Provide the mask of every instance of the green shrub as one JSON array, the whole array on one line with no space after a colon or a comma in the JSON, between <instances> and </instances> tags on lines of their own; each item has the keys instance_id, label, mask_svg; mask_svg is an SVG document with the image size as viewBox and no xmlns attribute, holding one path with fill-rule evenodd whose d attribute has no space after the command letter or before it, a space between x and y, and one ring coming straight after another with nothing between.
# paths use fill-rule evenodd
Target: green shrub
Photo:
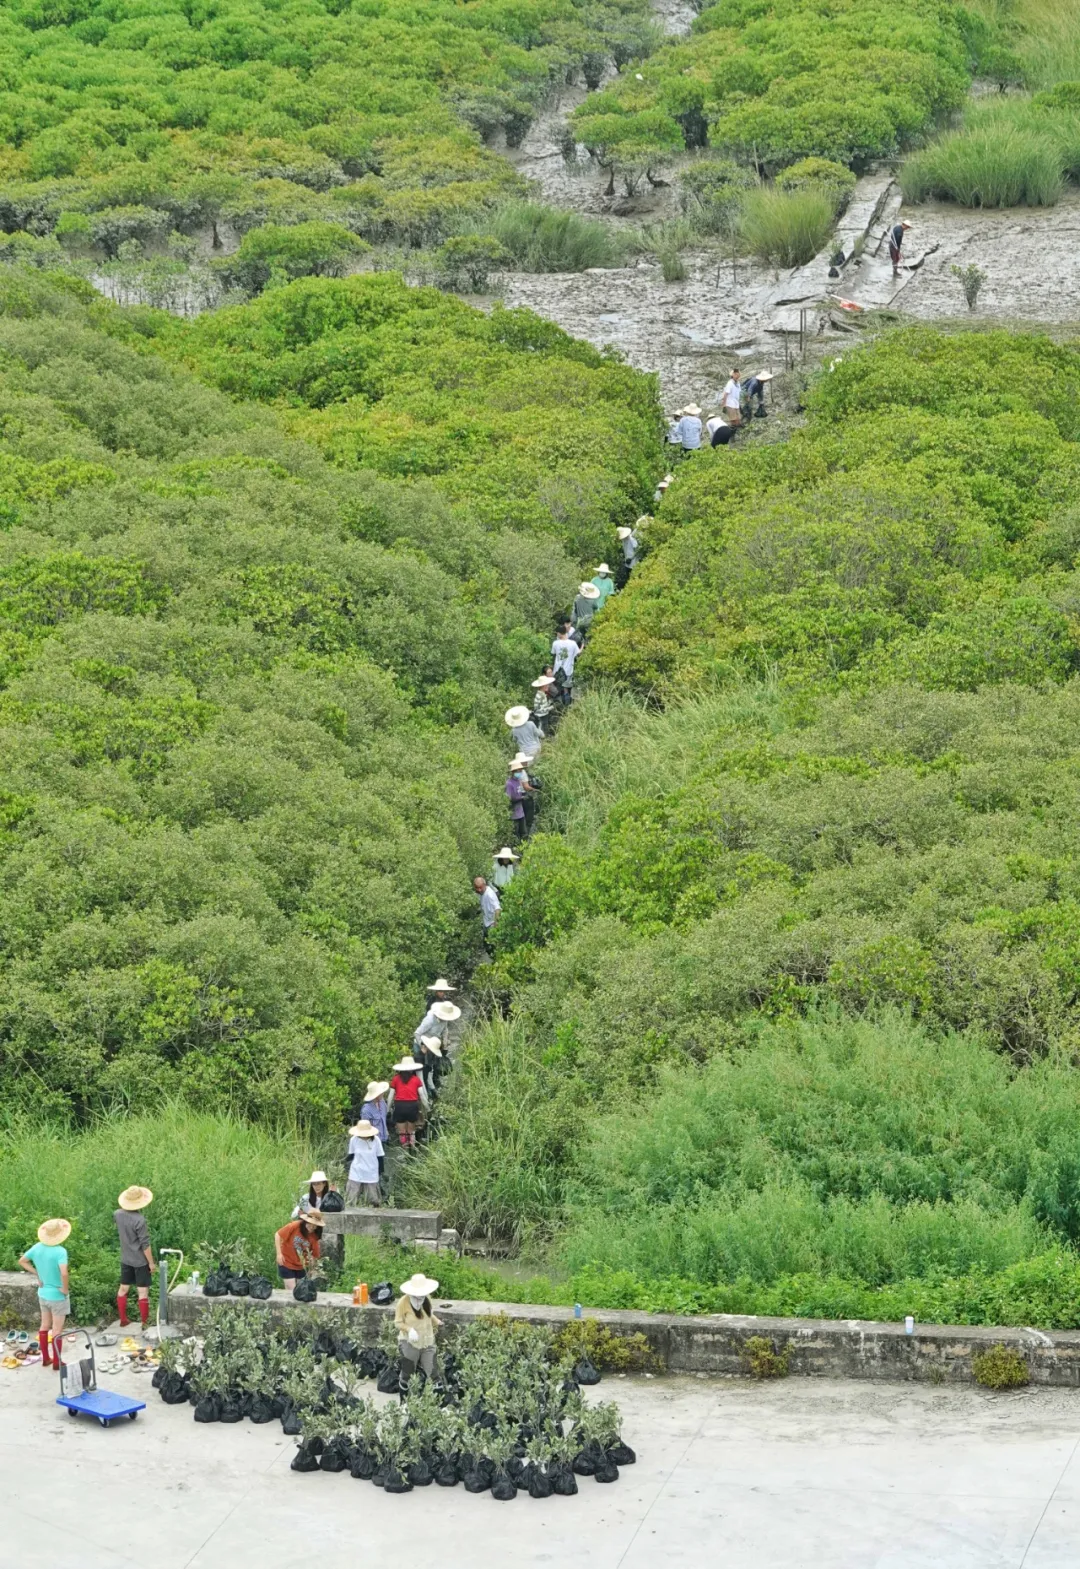
<instances>
[{"instance_id":1,"label":"green shrub","mask_svg":"<svg viewBox=\"0 0 1080 1569\"><path fill-rule=\"evenodd\" d=\"M1060 149L1044 134L1003 121L954 132L909 157L901 169L900 182L905 201L916 203L934 199L952 200L969 207L1055 206L1064 190L1064 160Z\"/></svg>"},{"instance_id":2,"label":"green shrub","mask_svg":"<svg viewBox=\"0 0 1080 1569\"><path fill-rule=\"evenodd\" d=\"M249 294L257 294L273 282L279 285L304 276L341 276L358 256L371 247L337 223L306 222L288 226L268 224L244 234L237 253L222 266L229 281Z\"/></svg>"},{"instance_id":3,"label":"green shrub","mask_svg":"<svg viewBox=\"0 0 1080 1569\"><path fill-rule=\"evenodd\" d=\"M787 190L763 188L747 192L742 204L741 233L746 247L764 262L778 268L798 267L812 260L826 245L834 229L836 205L830 193L819 188Z\"/></svg>"},{"instance_id":4,"label":"green shrub","mask_svg":"<svg viewBox=\"0 0 1080 1569\"><path fill-rule=\"evenodd\" d=\"M659 1370L659 1364L644 1333L620 1334L595 1319L583 1318L570 1321L554 1336L553 1349L556 1355L568 1355L576 1361L586 1356L599 1371L621 1372L654 1372Z\"/></svg>"},{"instance_id":5,"label":"green shrub","mask_svg":"<svg viewBox=\"0 0 1080 1569\"><path fill-rule=\"evenodd\" d=\"M1017 1349L998 1344L986 1352L972 1356L972 1369L975 1380L982 1387L997 1390L1024 1387L1030 1383L1030 1371L1026 1360Z\"/></svg>"},{"instance_id":6,"label":"green shrub","mask_svg":"<svg viewBox=\"0 0 1080 1569\"><path fill-rule=\"evenodd\" d=\"M832 160L821 158L804 158L790 165L778 174L775 181L776 188L783 191L819 190L832 198L837 215L844 210L855 188L856 176L843 165Z\"/></svg>"},{"instance_id":7,"label":"green shrub","mask_svg":"<svg viewBox=\"0 0 1080 1569\"><path fill-rule=\"evenodd\" d=\"M783 1350L778 1353L773 1340L760 1336L751 1336L746 1342L744 1348L745 1361L752 1376L758 1379L783 1378L789 1375L790 1351L790 1344L784 1346Z\"/></svg>"},{"instance_id":8,"label":"green shrub","mask_svg":"<svg viewBox=\"0 0 1080 1569\"><path fill-rule=\"evenodd\" d=\"M482 235L469 236L453 236L445 241L435 255L440 285L447 288L480 293L487 289L492 271L510 264L511 258L505 247L494 237Z\"/></svg>"},{"instance_id":9,"label":"green shrub","mask_svg":"<svg viewBox=\"0 0 1080 1569\"><path fill-rule=\"evenodd\" d=\"M534 272L574 272L591 268L621 266L626 259L627 249L625 238L610 226L570 211L552 208L539 203L520 202L508 204L498 209L490 219L490 230L519 270Z\"/></svg>"},{"instance_id":10,"label":"green shrub","mask_svg":"<svg viewBox=\"0 0 1080 1569\"><path fill-rule=\"evenodd\" d=\"M730 237L737 231L745 193L757 185L756 177L750 169L729 159L701 158L681 171L678 180L678 193L680 208L698 232L705 235Z\"/></svg>"}]
</instances>

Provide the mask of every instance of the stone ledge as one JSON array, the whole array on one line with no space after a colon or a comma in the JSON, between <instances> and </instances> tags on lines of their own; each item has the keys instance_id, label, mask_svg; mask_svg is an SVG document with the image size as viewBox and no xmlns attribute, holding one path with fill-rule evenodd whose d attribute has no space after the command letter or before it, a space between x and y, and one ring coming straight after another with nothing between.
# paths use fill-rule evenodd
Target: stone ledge
<instances>
[{"instance_id":1,"label":"stone ledge","mask_svg":"<svg viewBox=\"0 0 1080 1569\"><path fill-rule=\"evenodd\" d=\"M5 1318L17 1320L19 1327L36 1329L40 1321L36 1286L25 1271L0 1271L0 1312Z\"/></svg>"},{"instance_id":2,"label":"stone ledge","mask_svg":"<svg viewBox=\"0 0 1080 1569\"><path fill-rule=\"evenodd\" d=\"M586 1315L622 1335L643 1333L661 1367L670 1372L739 1375L747 1373L746 1342L757 1335L772 1340L779 1351L789 1346L792 1375L876 1380L973 1383L972 1357L998 1343L1017 1349L1027 1358L1033 1385L1080 1388L1080 1332L1044 1333L1036 1330L978 1326L920 1326L908 1337L902 1324L725 1315L655 1315L623 1310L589 1310ZM573 1310L564 1307L436 1300L436 1312L449 1330L462 1327L481 1317L497 1313L558 1329L573 1319ZM346 1309L355 1318L357 1340L373 1342L388 1308L353 1306L350 1295L329 1292L320 1296L314 1310ZM169 1322L191 1330L208 1299L184 1286L169 1296ZM289 1292L276 1290L268 1303L252 1304L280 1318L300 1309Z\"/></svg>"}]
</instances>

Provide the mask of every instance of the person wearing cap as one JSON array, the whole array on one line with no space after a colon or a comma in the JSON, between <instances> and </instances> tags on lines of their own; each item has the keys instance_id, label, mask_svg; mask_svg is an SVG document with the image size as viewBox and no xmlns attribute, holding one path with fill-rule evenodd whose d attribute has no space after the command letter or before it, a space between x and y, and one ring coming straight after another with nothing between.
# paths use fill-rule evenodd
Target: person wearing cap
<instances>
[{"instance_id":1,"label":"person wearing cap","mask_svg":"<svg viewBox=\"0 0 1080 1569\"><path fill-rule=\"evenodd\" d=\"M388 1097L388 1109L393 1125L397 1129L400 1146L411 1147L415 1145L415 1137L422 1111L427 1110L430 1103L421 1075L421 1065L409 1055L395 1065Z\"/></svg>"},{"instance_id":2,"label":"person wearing cap","mask_svg":"<svg viewBox=\"0 0 1080 1569\"><path fill-rule=\"evenodd\" d=\"M436 1351L436 1334L442 1323L433 1313L430 1297L438 1290L438 1281L417 1272L400 1286L401 1295L395 1309L394 1321L398 1336L398 1347L401 1365L400 1384L404 1390L418 1367L429 1380L434 1375Z\"/></svg>"},{"instance_id":3,"label":"person wearing cap","mask_svg":"<svg viewBox=\"0 0 1080 1569\"><path fill-rule=\"evenodd\" d=\"M659 504L663 500L667 490L673 482L675 476L669 473L665 475L657 485L653 500L655 504Z\"/></svg>"},{"instance_id":4,"label":"person wearing cap","mask_svg":"<svg viewBox=\"0 0 1080 1569\"><path fill-rule=\"evenodd\" d=\"M327 1194L336 1191L323 1170L314 1170L311 1175L306 1187L292 1213L293 1220L313 1210L321 1210Z\"/></svg>"},{"instance_id":5,"label":"person wearing cap","mask_svg":"<svg viewBox=\"0 0 1080 1569\"><path fill-rule=\"evenodd\" d=\"M572 613L573 624L582 641L587 634L592 621L601 602L601 592L592 581L581 583L573 604Z\"/></svg>"},{"instance_id":6,"label":"person wearing cap","mask_svg":"<svg viewBox=\"0 0 1080 1569\"><path fill-rule=\"evenodd\" d=\"M69 1254L63 1245L71 1231L71 1223L65 1219L55 1218L43 1222L37 1229L38 1241L19 1258L19 1267L36 1278L38 1289L40 1325L38 1337L43 1366L59 1368L62 1332L66 1318L70 1312Z\"/></svg>"},{"instance_id":7,"label":"person wearing cap","mask_svg":"<svg viewBox=\"0 0 1080 1569\"><path fill-rule=\"evenodd\" d=\"M149 1312L149 1290L152 1276L157 1270L152 1251L148 1225L142 1211L152 1202L153 1194L149 1187L131 1186L118 1196L118 1209L113 1213L121 1245L120 1283L116 1300L121 1328L128 1326L127 1301L129 1287L134 1284L137 1288L138 1310L142 1328L147 1328Z\"/></svg>"},{"instance_id":8,"label":"person wearing cap","mask_svg":"<svg viewBox=\"0 0 1080 1569\"><path fill-rule=\"evenodd\" d=\"M727 445L733 442L736 432L736 426L727 424L720 416L714 416L707 421L706 430L710 440L710 446L715 447Z\"/></svg>"},{"instance_id":9,"label":"person wearing cap","mask_svg":"<svg viewBox=\"0 0 1080 1569\"><path fill-rule=\"evenodd\" d=\"M325 1219L319 1211L311 1211L296 1220L292 1220L275 1233L275 1252L279 1278L284 1281L294 1281L305 1277L308 1268L320 1255L320 1240Z\"/></svg>"},{"instance_id":10,"label":"person wearing cap","mask_svg":"<svg viewBox=\"0 0 1080 1569\"><path fill-rule=\"evenodd\" d=\"M379 1157L383 1154L383 1146L376 1128L369 1120L363 1118L348 1130L349 1138L346 1155L346 1205L368 1205L378 1208L381 1204L380 1173Z\"/></svg>"},{"instance_id":11,"label":"person wearing cap","mask_svg":"<svg viewBox=\"0 0 1080 1569\"><path fill-rule=\"evenodd\" d=\"M573 675L575 662L580 652L580 644L571 634L572 628L570 622L564 622L560 627L557 635L552 644L553 670L556 680L556 689L564 706L568 706L572 700Z\"/></svg>"},{"instance_id":12,"label":"person wearing cap","mask_svg":"<svg viewBox=\"0 0 1080 1569\"><path fill-rule=\"evenodd\" d=\"M734 367L731 372L729 379L722 392L721 399L724 416L727 424L732 427L737 427L741 424L742 418L741 410L742 400L741 373L738 367Z\"/></svg>"},{"instance_id":13,"label":"person wearing cap","mask_svg":"<svg viewBox=\"0 0 1080 1569\"><path fill-rule=\"evenodd\" d=\"M899 276L901 261L903 241L907 232L912 226L908 220L901 220L892 226L889 232L889 254L892 265L894 278Z\"/></svg>"},{"instance_id":14,"label":"person wearing cap","mask_svg":"<svg viewBox=\"0 0 1080 1569\"><path fill-rule=\"evenodd\" d=\"M510 729L519 753L533 759L540 754L543 741L543 734L532 718L529 708L524 705L515 705L506 711L504 718L505 722Z\"/></svg>"},{"instance_id":15,"label":"person wearing cap","mask_svg":"<svg viewBox=\"0 0 1080 1569\"><path fill-rule=\"evenodd\" d=\"M560 706L554 698L555 678L553 671L546 671L531 683L533 690L532 713L535 720L541 727L545 736L551 735L556 725Z\"/></svg>"},{"instance_id":16,"label":"person wearing cap","mask_svg":"<svg viewBox=\"0 0 1080 1569\"><path fill-rule=\"evenodd\" d=\"M684 410L679 422L680 443L684 454L700 449L702 434L701 409L698 405L691 403Z\"/></svg>"},{"instance_id":17,"label":"person wearing cap","mask_svg":"<svg viewBox=\"0 0 1080 1569\"><path fill-rule=\"evenodd\" d=\"M600 602L597 608L602 609L615 587L611 574L611 570L607 562L601 562L597 568L592 580L593 586L597 588L601 596Z\"/></svg>"},{"instance_id":18,"label":"person wearing cap","mask_svg":"<svg viewBox=\"0 0 1080 1569\"><path fill-rule=\"evenodd\" d=\"M757 399L757 407L755 411L755 418L766 418L765 395L765 388L773 378L773 373L767 369L763 369L750 377L742 389L750 405Z\"/></svg>"},{"instance_id":19,"label":"person wearing cap","mask_svg":"<svg viewBox=\"0 0 1080 1569\"><path fill-rule=\"evenodd\" d=\"M491 882L494 886L497 892L501 892L510 886L516 871L516 864L520 859L509 846L504 846L496 852L493 861Z\"/></svg>"}]
</instances>

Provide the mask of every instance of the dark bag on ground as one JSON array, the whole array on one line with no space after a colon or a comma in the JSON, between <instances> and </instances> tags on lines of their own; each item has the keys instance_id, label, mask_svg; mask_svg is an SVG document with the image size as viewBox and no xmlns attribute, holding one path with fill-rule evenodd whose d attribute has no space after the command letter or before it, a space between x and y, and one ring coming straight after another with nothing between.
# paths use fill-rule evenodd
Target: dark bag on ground
<instances>
[{"instance_id":1,"label":"dark bag on ground","mask_svg":"<svg viewBox=\"0 0 1080 1569\"><path fill-rule=\"evenodd\" d=\"M577 1384L582 1387L589 1387L601 1383L601 1375L587 1356L583 1356L574 1367L574 1378Z\"/></svg>"},{"instance_id":2,"label":"dark bag on ground","mask_svg":"<svg viewBox=\"0 0 1080 1569\"><path fill-rule=\"evenodd\" d=\"M594 1474L596 1481L602 1483L612 1483L619 1479L619 1468L609 1460L605 1454L603 1460L597 1462Z\"/></svg>"},{"instance_id":3,"label":"dark bag on ground","mask_svg":"<svg viewBox=\"0 0 1080 1569\"><path fill-rule=\"evenodd\" d=\"M249 1278L249 1294L252 1299L259 1300L269 1300L273 1288L270 1280L260 1275L256 1275Z\"/></svg>"},{"instance_id":4,"label":"dark bag on ground","mask_svg":"<svg viewBox=\"0 0 1080 1569\"><path fill-rule=\"evenodd\" d=\"M313 1281L306 1278L301 1278L296 1281L293 1288L293 1299L302 1303L313 1303L317 1297L317 1289Z\"/></svg>"},{"instance_id":5,"label":"dark bag on ground","mask_svg":"<svg viewBox=\"0 0 1080 1569\"><path fill-rule=\"evenodd\" d=\"M231 1295L241 1297L250 1295L250 1280L248 1276L239 1275L230 1277L229 1284L229 1289Z\"/></svg>"},{"instance_id":6,"label":"dark bag on ground","mask_svg":"<svg viewBox=\"0 0 1080 1569\"><path fill-rule=\"evenodd\" d=\"M370 1297L371 1302L376 1305L387 1305L394 1300L394 1291L391 1283L387 1281L375 1285L371 1288Z\"/></svg>"},{"instance_id":7,"label":"dark bag on ground","mask_svg":"<svg viewBox=\"0 0 1080 1569\"><path fill-rule=\"evenodd\" d=\"M363 1480L371 1480L376 1470L376 1459L368 1450L360 1449L354 1457L350 1467L351 1476L356 1479Z\"/></svg>"},{"instance_id":8,"label":"dark bag on ground","mask_svg":"<svg viewBox=\"0 0 1080 1569\"><path fill-rule=\"evenodd\" d=\"M534 1465L529 1471L528 1488L530 1497L537 1499L546 1499L552 1496L554 1490L552 1478Z\"/></svg>"},{"instance_id":9,"label":"dark bag on ground","mask_svg":"<svg viewBox=\"0 0 1080 1569\"><path fill-rule=\"evenodd\" d=\"M491 1486L492 1497L500 1501L509 1501L516 1498L518 1489L514 1482L507 1473L505 1469L500 1469Z\"/></svg>"},{"instance_id":10,"label":"dark bag on ground","mask_svg":"<svg viewBox=\"0 0 1080 1569\"><path fill-rule=\"evenodd\" d=\"M159 1393L164 1403L170 1405L176 1405L188 1402L189 1388L187 1376L176 1372L165 1372L159 1387Z\"/></svg>"},{"instance_id":11,"label":"dark bag on ground","mask_svg":"<svg viewBox=\"0 0 1080 1569\"><path fill-rule=\"evenodd\" d=\"M337 1473L349 1468L351 1457L348 1452L348 1444L343 1438L332 1438L325 1446L319 1460L320 1469L328 1472Z\"/></svg>"},{"instance_id":12,"label":"dark bag on ground","mask_svg":"<svg viewBox=\"0 0 1080 1569\"><path fill-rule=\"evenodd\" d=\"M633 1464L636 1460L636 1453L620 1439L615 1443L607 1448L607 1457L614 1464L618 1466Z\"/></svg>"},{"instance_id":13,"label":"dark bag on ground","mask_svg":"<svg viewBox=\"0 0 1080 1569\"><path fill-rule=\"evenodd\" d=\"M281 1414L282 1433L287 1436L298 1436L302 1431L302 1425L298 1414L291 1403L287 1403Z\"/></svg>"},{"instance_id":14,"label":"dark bag on ground","mask_svg":"<svg viewBox=\"0 0 1080 1569\"><path fill-rule=\"evenodd\" d=\"M377 1391L384 1394L394 1394L399 1391L401 1376L400 1363L396 1362L389 1362L379 1375L377 1382Z\"/></svg>"},{"instance_id":15,"label":"dark bag on ground","mask_svg":"<svg viewBox=\"0 0 1080 1569\"><path fill-rule=\"evenodd\" d=\"M452 1487L458 1484L459 1479L455 1463L449 1459L445 1459L438 1466L434 1474L435 1484L441 1487Z\"/></svg>"},{"instance_id":16,"label":"dark bag on ground","mask_svg":"<svg viewBox=\"0 0 1080 1569\"><path fill-rule=\"evenodd\" d=\"M242 1420L244 1413L240 1399L233 1394L224 1398L220 1407L218 1420L223 1423L234 1423Z\"/></svg>"},{"instance_id":17,"label":"dark bag on ground","mask_svg":"<svg viewBox=\"0 0 1080 1569\"><path fill-rule=\"evenodd\" d=\"M413 1487L424 1487L432 1484L434 1479L430 1464L422 1458L407 1468L407 1477Z\"/></svg>"},{"instance_id":18,"label":"dark bag on ground","mask_svg":"<svg viewBox=\"0 0 1080 1569\"><path fill-rule=\"evenodd\" d=\"M319 1469L319 1459L323 1446L323 1440L315 1438L301 1442L291 1464L291 1469L300 1472L312 1472Z\"/></svg>"},{"instance_id":19,"label":"dark bag on ground","mask_svg":"<svg viewBox=\"0 0 1080 1569\"><path fill-rule=\"evenodd\" d=\"M221 1271L210 1271L203 1286L203 1295L209 1297L221 1297L227 1295L229 1290L229 1276Z\"/></svg>"},{"instance_id":20,"label":"dark bag on ground","mask_svg":"<svg viewBox=\"0 0 1080 1569\"><path fill-rule=\"evenodd\" d=\"M573 1470L568 1466L562 1463L552 1475L552 1485L554 1494L558 1496L572 1496L578 1494L578 1485Z\"/></svg>"},{"instance_id":21,"label":"dark bag on ground","mask_svg":"<svg viewBox=\"0 0 1080 1569\"><path fill-rule=\"evenodd\" d=\"M392 1467L387 1470L384 1488L387 1494L402 1494L412 1489L412 1483L396 1467Z\"/></svg>"},{"instance_id":22,"label":"dark bag on ground","mask_svg":"<svg viewBox=\"0 0 1080 1569\"><path fill-rule=\"evenodd\" d=\"M220 1398L216 1393L212 1393L199 1400L194 1409L194 1421L202 1423L217 1422L220 1418L220 1411L221 1403Z\"/></svg>"},{"instance_id":23,"label":"dark bag on ground","mask_svg":"<svg viewBox=\"0 0 1080 1569\"><path fill-rule=\"evenodd\" d=\"M320 1207L321 1213L341 1213L345 1208L344 1199L340 1192L331 1189L323 1197Z\"/></svg>"},{"instance_id":24,"label":"dark bag on ground","mask_svg":"<svg viewBox=\"0 0 1080 1569\"><path fill-rule=\"evenodd\" d=\"M275 1414L272 1400L265 1395L257 1394L251 1400L247 1414L250 1420L257 1425L265 1424L274 1420Z\"/></svg>"}]
</instances>

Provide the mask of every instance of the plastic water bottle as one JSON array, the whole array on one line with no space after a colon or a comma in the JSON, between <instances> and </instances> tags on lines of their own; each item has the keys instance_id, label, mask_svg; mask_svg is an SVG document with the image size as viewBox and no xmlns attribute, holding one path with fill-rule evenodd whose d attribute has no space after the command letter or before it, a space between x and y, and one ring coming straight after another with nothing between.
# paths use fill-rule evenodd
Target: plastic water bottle
<instances>
[{"instance_id":1,"label":"plastic water bottle","mask_svg":"<svg viewBox=\"0 0 1080 1569\"><path fill-rule=\"evenodd\" d=\"M191 1273L189 1282L193 1291L198 1291L200 1286L200 1272L194 1269Z\"/></svg>"},{"instance_id":2,"label":"plastic water bottle","mask_svg":"<svg viewBox=\"0 0 1080 1569\"><path fill-rule=\"evenodd\" d=\"M905 1332L906 1336L912 1336L914 1332L915 1323L913 1315L907 1315L904 1320Z\"/></svg>"},{"instance_id":3,"label":"plastic water bottle","mask_svg":"<svg viewBox=\"0 0 1080 1569\"><path fill-rule=\"evenodd\" d=\"M583 1315L582 1305L579 1303L575 1303L573 1309L573 1314L575 1319L581 1319Z\"/></svg>"}]
</instances>

